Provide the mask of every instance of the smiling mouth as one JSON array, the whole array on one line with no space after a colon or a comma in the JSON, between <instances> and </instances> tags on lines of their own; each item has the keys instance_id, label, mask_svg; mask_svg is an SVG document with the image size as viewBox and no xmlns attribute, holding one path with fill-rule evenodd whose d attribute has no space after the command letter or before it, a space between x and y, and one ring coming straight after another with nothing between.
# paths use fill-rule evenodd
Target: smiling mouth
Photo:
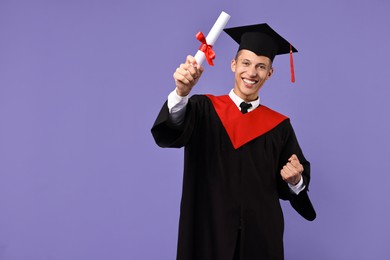
<instances>
[{"instance_id":1,"label":"smiling mouth","mask_svg":"<svg viewBox=\"0 0 390 260\"><path fill-rule=\"evenodd\" d=\"M246 79L246 78L241 79L245 82L243 83L245 83L250 86L252 86L258 82L258 81Z\"/></svg>"}]
</instances>

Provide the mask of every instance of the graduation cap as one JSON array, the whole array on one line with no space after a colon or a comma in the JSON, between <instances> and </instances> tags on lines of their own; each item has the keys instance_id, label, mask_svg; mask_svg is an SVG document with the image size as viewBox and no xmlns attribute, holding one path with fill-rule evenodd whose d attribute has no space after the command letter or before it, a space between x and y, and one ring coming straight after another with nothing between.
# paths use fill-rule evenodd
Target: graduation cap
<instances>
[{"instance_id":1,"label":"graduation cap","mask_svg":"<svg viewBox=\"0 0 390 260\"><path fill-rule=\"evenodd\" d=\"M224 31L236 41L239 45L238 51L244 49L249 50L255 53L259 56L265 56L269 58L272 62L277 54L278 55L290 53L290 59L291 81L295 82L294 70L292 53L297 51L297 49L275 31L267 24L263 23L264 24L259 24L236 27L224 29Z\"/></svg>"}]
</instances>

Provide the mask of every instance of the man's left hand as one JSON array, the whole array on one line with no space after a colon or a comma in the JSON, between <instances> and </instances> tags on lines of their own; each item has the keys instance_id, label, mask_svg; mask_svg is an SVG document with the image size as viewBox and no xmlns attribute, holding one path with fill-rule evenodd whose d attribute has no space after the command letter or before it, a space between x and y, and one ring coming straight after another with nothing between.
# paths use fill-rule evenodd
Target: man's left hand
<instances>
[{"instance_id":1,"label":"man's left hand","mask_svg":"<svg viewBox=\"0 0 390 260\"><path fill-rule=\"evenodd\" d=\"M294 153L288 160L287 164L283 166L280 173L284 181L294 186L298 184L302 177L301 178L304 169L298 158Z\"/></svg>"}]
</instances>

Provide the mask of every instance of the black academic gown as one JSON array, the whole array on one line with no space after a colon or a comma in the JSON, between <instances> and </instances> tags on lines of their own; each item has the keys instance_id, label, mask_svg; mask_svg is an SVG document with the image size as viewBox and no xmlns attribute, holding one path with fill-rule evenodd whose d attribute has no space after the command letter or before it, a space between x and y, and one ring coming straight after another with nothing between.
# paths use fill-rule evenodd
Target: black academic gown
<instances>
[{"instance_id":1,"label":"black academic gown","mask_svg":"<svg viewBox=\"0 0 390 260\"><path fill-rule=\"evenodd\" d=\"M184 171L180 215L177 260L229 260L233 258L237 240L239 234L241 260L270 259L283 260L283 239L284 221L279 199L289 200L294 208L306 219L313 220L316 214L307 195L310 178L310 165L303 155L298 143L289 119L280 114L262 106L247 114L242 114L228 96L215 97L215 96L195 95L189 99L184 123L179 127L170 124L167 104L164 105L153 126L152 133L157 144L162 147L185 147ZM299 195L293 194L280 175L280 171L292 154L296 154L304 167L303 177L306 187Z\"/></svg>"}]
</instances>

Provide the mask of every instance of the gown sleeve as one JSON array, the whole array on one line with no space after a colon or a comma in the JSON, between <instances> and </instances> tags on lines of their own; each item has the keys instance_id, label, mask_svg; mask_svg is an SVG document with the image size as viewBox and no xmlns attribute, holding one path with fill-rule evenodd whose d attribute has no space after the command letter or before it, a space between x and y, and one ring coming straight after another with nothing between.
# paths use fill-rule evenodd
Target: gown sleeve
<instances>
[{"instance_id":1,"label":"gown sleeve","mask_svg":"<svg viewBox=\"0 0 390 260\"><path fill-rule=\"evenodd\" d=\"M157 145L163 148L178 148L183 147L187 143L190 138L195 125L195 111L193 101L189 100L186 110L184 121L182 124L178 125L173 124L170 120L168 107L167 102L165 102L158 115L151 130L154 139Z\"/></svg>"},{"instance_id":2,"label":"gown sleeve","mask_svg":"<svg viewBox=\"0 0 390 260\"><path fill-rule=\"evenodd\" d=\"M292 154L296 154L301 164L303 165L304 169L302 176L305 187L298 195L290 191L290 190L287 184L282 178L279 172L277 173L278 179L278 187L279 197L284 200L289 200L291 205L301 216L310 221L314 220L316 217L316 213L308 195L309 186L310 182L310 164L304 156L300 147L293 129L288 119L287 121L286 127L283 134L284 138L284 147L281 153L279 163L279 169L281 169L288 161Z\"/></svg>"}]
</instances>

